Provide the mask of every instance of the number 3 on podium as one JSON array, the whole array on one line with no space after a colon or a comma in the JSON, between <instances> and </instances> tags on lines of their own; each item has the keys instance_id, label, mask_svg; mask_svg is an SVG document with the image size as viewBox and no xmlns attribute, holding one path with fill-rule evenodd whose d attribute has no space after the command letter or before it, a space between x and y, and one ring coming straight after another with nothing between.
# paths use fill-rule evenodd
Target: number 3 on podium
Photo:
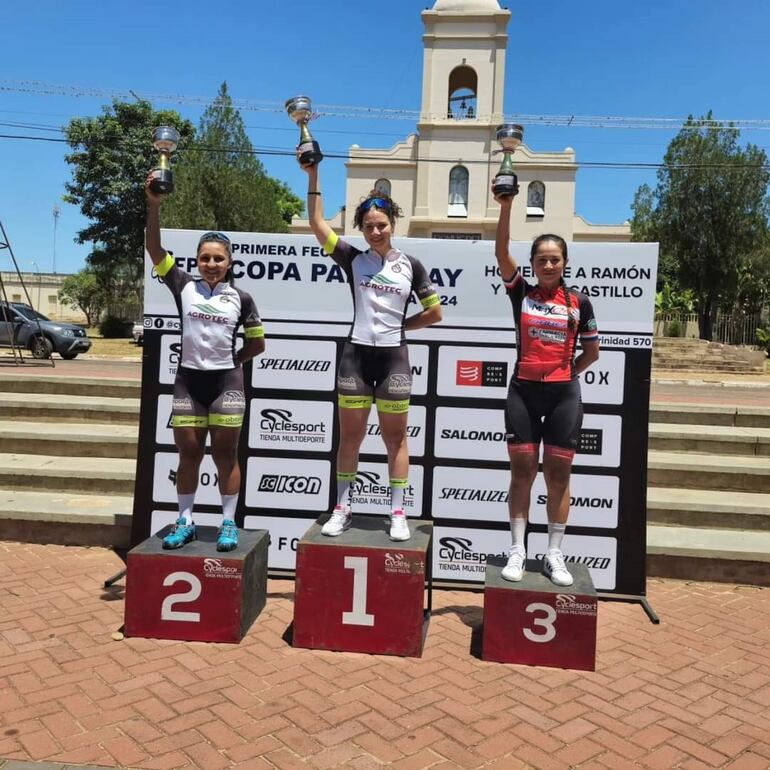
<instances>
[{"instance_id":1,"label":"number 3 on podium","mask_svg":"<svg viewBox=\"0 0 770 770\"><path fill-rule=\"evenodd\" d=\"M543 612L546 617L532 617L532 625L544 629L539 633L529 628L523 628L522 631L525 637L530 641L540 643L544 643L549 642L556 637L556 629L554 623L556 619L556 613L553 607L547 604L539 602L534 602L525 607L525 612L530 613Z\"/></svg>"}]
</instances>

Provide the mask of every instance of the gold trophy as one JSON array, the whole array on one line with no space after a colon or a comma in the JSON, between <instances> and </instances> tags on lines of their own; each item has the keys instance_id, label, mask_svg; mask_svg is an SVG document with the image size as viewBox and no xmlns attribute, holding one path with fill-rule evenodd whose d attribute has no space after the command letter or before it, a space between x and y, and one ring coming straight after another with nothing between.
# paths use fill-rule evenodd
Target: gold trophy
<instances>
[{"instance_id":1,"label":"gold trophy","mask_svg":"<svg viewBox=\"0 0 770 770\"><path fill-rule=\"evenodd\" d=\"M300 140L297 149L299 153L299 163L303 166L310 166L315 165L323 159L319 144L310 133L307 125L312 116L310 99L305 96L297 96L286 100L285 107L290 118L300 126Z\"/></svg>"},{"instance_id":2,"label":"gold trophy","mask_svg":"<svg viewBox=\"0 0 770 770\"><path fill-rule=\"evenodd\" d=\"M500 142L502 149L498 151L503 153L503 160L494 181L493 188L494 194L503 197L510 197L516 195L519 191L517 176L514 171L512 156L517 147L522 143L524 129L521 125L508 123L499 125L497 129L496 138Z\"/></svg>"},{"instance_id":3,"label":"gold trophy","mask_svg":"<svg viewBox=\"0 0 770 770\"><path fill-rule=\"evenodd\" d=\"M152 172L153 179L150 184L151 191L157 194L168 194L172 192L174 187L170 159L170 155L176 150L180 137L178 130L172 126L159 126L153 130L153 144L160 154L159 164Z\"/></svg>"}]
</instances>

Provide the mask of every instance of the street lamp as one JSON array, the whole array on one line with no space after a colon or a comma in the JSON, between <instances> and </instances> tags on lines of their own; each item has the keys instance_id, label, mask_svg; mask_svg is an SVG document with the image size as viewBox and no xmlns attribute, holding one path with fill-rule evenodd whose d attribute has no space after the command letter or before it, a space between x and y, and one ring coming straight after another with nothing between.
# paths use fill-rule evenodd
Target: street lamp
<instances>
[{"instance_id":1,"label":"street lamp","mask_svg":"<svg viewBox=\"0 0 770 770\"><path fill-rule=\"evenodd\" d=\"M54 204L52 211L54 219L53 240L52 274L56 274L56 241L57 227L58 219L61 213L61 209L58 204Z\"/></svg>"}]
</instances>

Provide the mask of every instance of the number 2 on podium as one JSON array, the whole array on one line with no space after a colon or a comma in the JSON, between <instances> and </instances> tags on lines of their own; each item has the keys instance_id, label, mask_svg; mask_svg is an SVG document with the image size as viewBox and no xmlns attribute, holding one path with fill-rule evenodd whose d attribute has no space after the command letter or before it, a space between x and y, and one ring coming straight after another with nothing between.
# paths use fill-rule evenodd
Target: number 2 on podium
<instances>
[{"instance_id":1,"label":"number 2 on podium","mask_svg":"<svg viewBox=\"0 0 770 770\"><path fill-rule=\"evenodd\" d=\"M344 556L344 568L353 570L353 594L352 611L342 613L342 624L374 627L375 616L366 612L368 574L367 576L368 557L362 557Z\"/></svg>"}]
</instances>

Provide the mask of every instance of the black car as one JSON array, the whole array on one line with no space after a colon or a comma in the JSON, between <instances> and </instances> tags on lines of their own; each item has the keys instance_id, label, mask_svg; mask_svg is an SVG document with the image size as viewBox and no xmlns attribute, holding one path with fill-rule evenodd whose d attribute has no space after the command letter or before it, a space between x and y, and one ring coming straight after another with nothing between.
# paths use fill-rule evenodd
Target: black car
<instances>
[{"instance_id":1,"label":"black car","mask_svg":"<svg viewBox=\"0 0 770 770\"><path fill-rule=\"evenodd\" d=\"M68 360L73 359L80 353L88 352L92 344L83 327L74 324L52 321L26 304L0 302L0 347L11 347L12 340L17 347L29 350L33 357L41 359L50 357L52 352L56 352L63 358Z\"/></svg>"}]
</instances>

